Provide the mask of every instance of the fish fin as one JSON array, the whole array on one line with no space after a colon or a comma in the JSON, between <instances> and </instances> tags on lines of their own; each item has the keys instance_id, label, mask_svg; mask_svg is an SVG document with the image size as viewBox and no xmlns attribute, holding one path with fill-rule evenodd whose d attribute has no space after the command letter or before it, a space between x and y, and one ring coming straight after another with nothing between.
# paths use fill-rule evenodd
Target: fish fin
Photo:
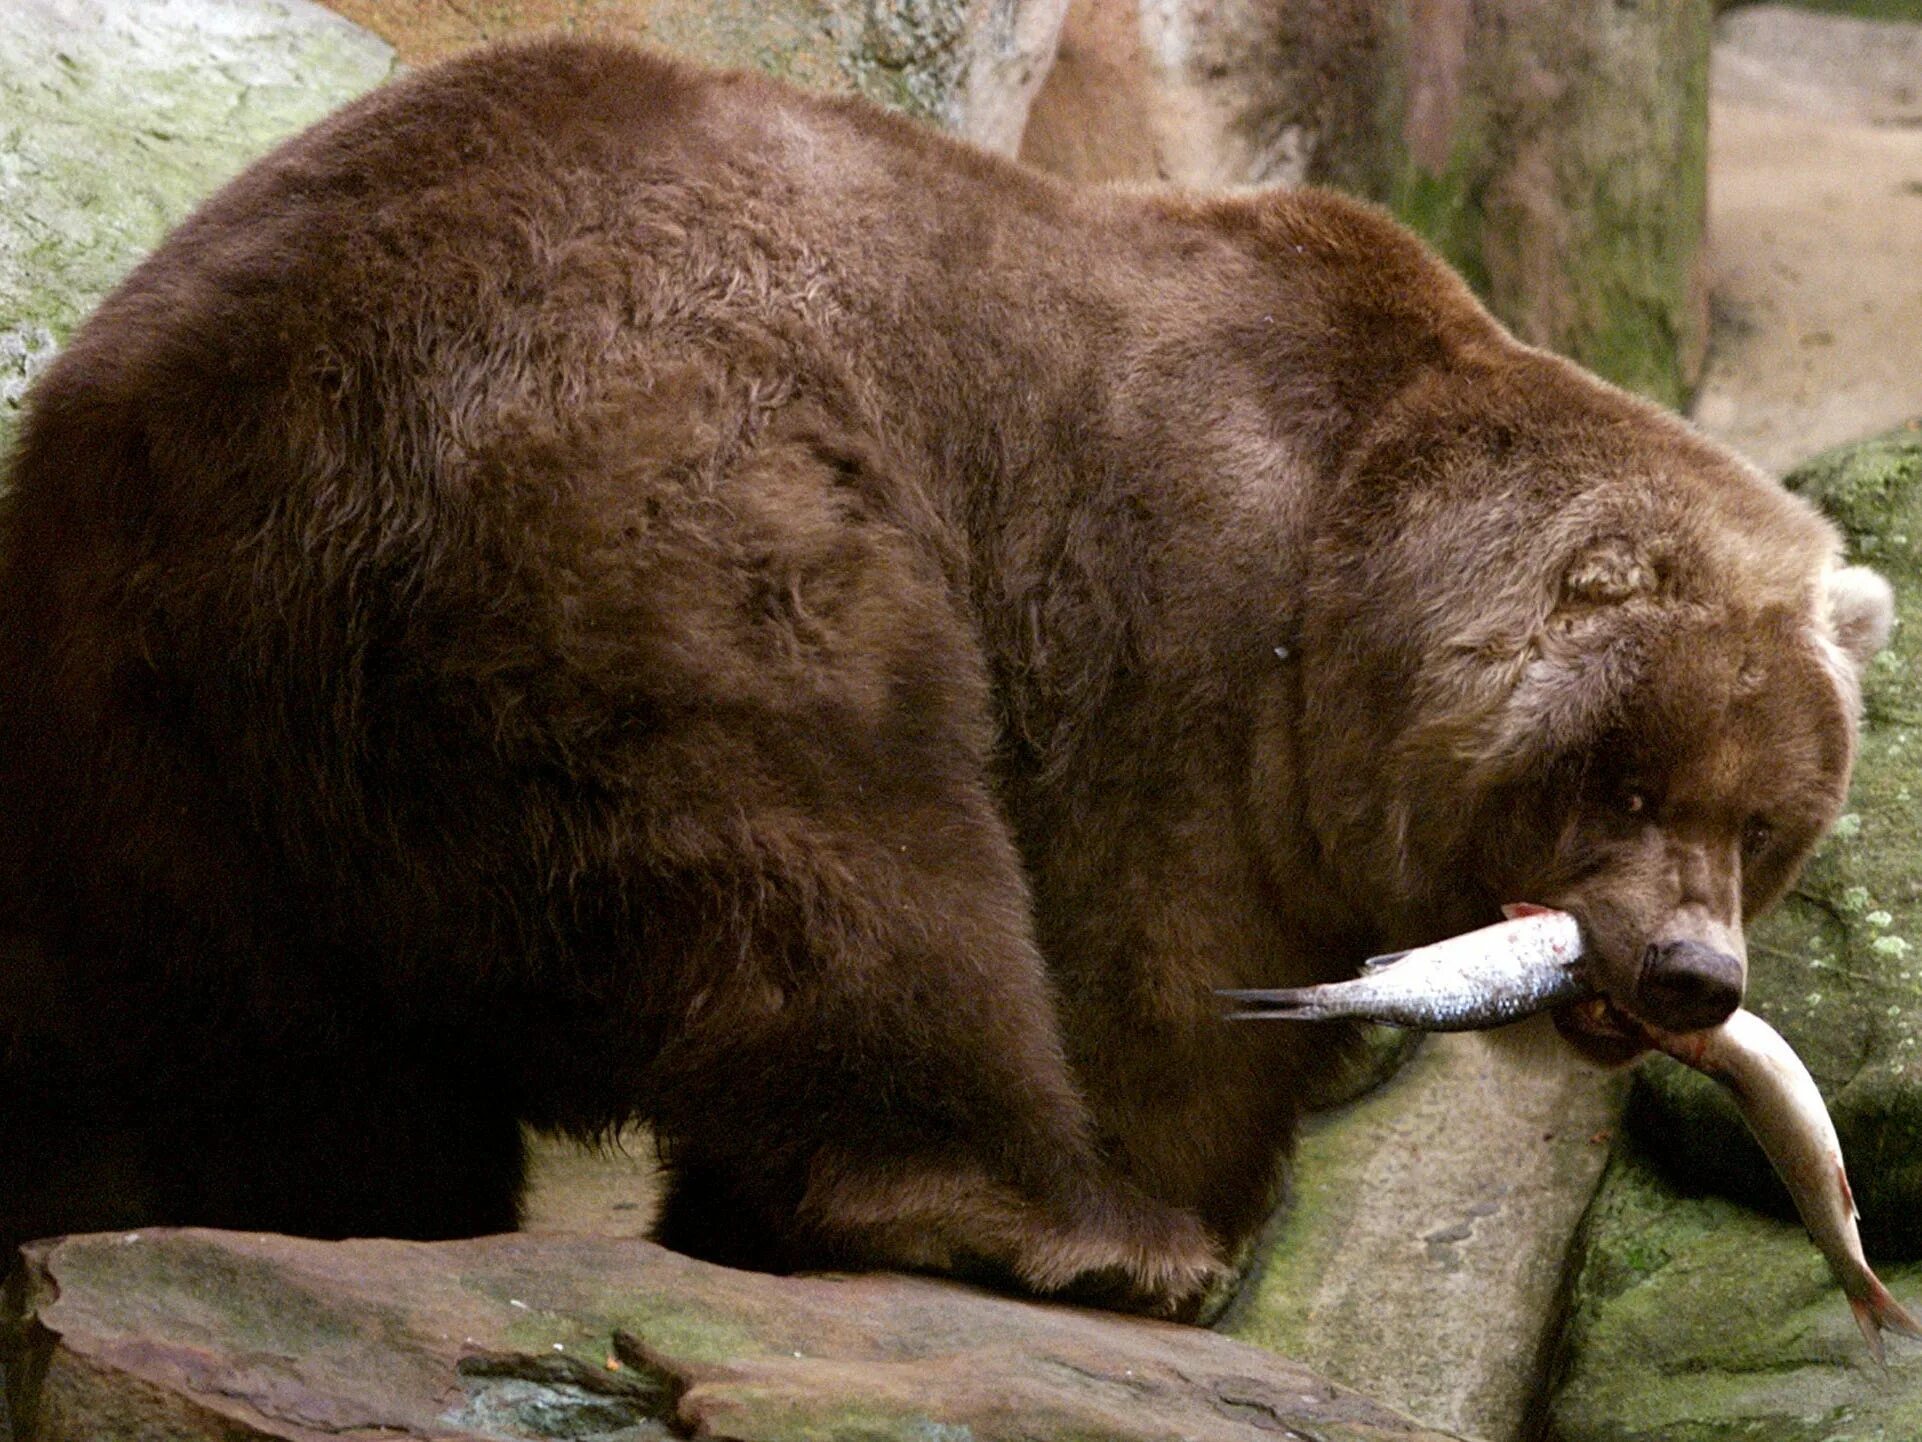
<instances>
[{"instance_id":1,"label":"fish fin","mask_svg":"<svg viewBox=\"0 0 1922 1442\"><path fill-rule=\"evenodd\" d=\"M1410 950L1402 950L1374 956L1365 959L1361 964L1363 971L1373 971L1382 969L1397 963L1410 954Z\"/></svg>"},{"instance_id":2,"label":"fish fin","mask_svg":"<svg viewBox=\"0 0 1922 1442\"><path fill-rule=\"evenodd\" d=\"M1837 1179L1841 1197L1852 1219L1860 1221L1860 1214L1843 1164L1838 1160L1836 1164Z\"/></svg>"},{"instance_id":3,"label":"fish fin","mask_svg":"<svg viewBox=\"0 0 1922 1442\"><path fill-rule=\"evenodd\" d=\"M1225 999L1243 1004L1241 1008L1225 1014L1228 1020L1269 1019L1317 1020L1329 1015L1322 999L1315 995L1318 987L1271 990L1218 990L1216 994Z\"/></svg>"},{"instance_id":4,"label":"fish fin","mask_svg":"<svg viewBox=\"0 0 1922 1442\"><path fill-rule=\"evenodd\" d=\"M1873 1309L1878 1325L1915 1339L1922 1339L1922 1325L1911 1312L1896 1300L1879 1278L1875 1278L1868 1300Z\"/></svg>"},{"instance_id":5,"label":"fish fin","mask_svg":"<svg viewBox=\"0 0 1922 1442\"><path fill-rule=\"evenodd\" d=\"M1873 1304L1866 1299L1851 1297L1849 1301L1852 1313L1876 1363L1886 1371L1886 1360L1885 1347L1880 1334L1879 1322Z\"/></svg>"},{"instance_id":6,"label":"fish fin","mask_svg":"<svg viewBox=\"0 0 1922 1442\"><path fill-rule=\"evenodd\" d=\"M1524 902L1505 903L1500 908L1504 917L1509 920L1515 920L1531 916L1548 914L1554 909L1533 903Z\"/></svg>"},{"instance_id":7,"label":"fish fin","mask_svg":"<svg viewBox=\"0 0 1922 1442\"><path fill-rule=\"evenodd\" d=\"M1885 1329L1913 1338L1922 1339L1922 1325L1888 1290L1871 1271L1862 1280L1862 1295L1849 1297L1850 1308L1876 1362L1885 1366L1885 1351L1881 1333Z\"/></svg>"}]
</instances>

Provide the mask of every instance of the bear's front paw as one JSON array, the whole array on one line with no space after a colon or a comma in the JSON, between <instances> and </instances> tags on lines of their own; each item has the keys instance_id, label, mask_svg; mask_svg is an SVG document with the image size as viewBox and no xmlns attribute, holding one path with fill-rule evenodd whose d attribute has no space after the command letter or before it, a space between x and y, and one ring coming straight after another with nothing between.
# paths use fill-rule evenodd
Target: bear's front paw
<instances>
[{"instance_id":1,"label":"bear's front paw","mask_svg":"<svg viewBox=\"0 0 1922 1442\"><path fill-rule=\"evenodd\" d=\"M1065 1300L1181 1320L1193 1320L1212 1290L1228 1279L1229 1272L1210 1233L1191 1212L1155 1201L1128 1190L1094 1194L1081 1200L1068 1215L1035 1231L1020 1249L1014 1267L1021 1282L1034 1291Z\"/></svg>"}]
</instances>

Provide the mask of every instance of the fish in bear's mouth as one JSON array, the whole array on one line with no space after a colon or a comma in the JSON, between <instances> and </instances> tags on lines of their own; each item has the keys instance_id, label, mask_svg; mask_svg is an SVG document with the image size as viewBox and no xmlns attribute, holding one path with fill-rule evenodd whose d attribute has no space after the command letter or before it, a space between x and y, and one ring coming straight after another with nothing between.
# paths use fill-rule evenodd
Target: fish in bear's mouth
<instances>
[{"instance_id":1,"label":"fish in bear's mouth","mask_svg":"<svg viewBox=\"0 0 1922 1442\"><path fill-rule=\"evenodd\" d=\"M1505 906L1506 921L1414 950L1371 959L1357 978L1304 988L1222 991L1235 1006L1230 1019L1325 1020L1347 1018L1423 1030L1485 1030L1549 1010L1563 1036L1585 1054L1605 1062L1624 1062L1648 1050L1660 1050L1724 1085L1785 1184L1813 1241L1829 1263L1874 1357L1883 1360L1883 1329L1922 1339L1922 1325L1890 1294L1865 1260L1837 1134L1818 1088L1788 1043L1760 1017L1739 1008L1717 1024L1690 1031L1666 1031L1632 1014L1599 992L1584 974L1582 928L1573 914L1529 905Z\"/></svg>"}]
</instances>

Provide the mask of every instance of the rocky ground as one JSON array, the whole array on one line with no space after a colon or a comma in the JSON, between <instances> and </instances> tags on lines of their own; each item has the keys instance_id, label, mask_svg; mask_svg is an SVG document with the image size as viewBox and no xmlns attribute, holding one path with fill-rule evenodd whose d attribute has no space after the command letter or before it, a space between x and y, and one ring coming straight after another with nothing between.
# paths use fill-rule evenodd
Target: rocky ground
<instances>
[{"instance_id":1,"label":"rocky ground","mask_svg":"<svg viewBox=\"0 0 1922 1442\"><path fill-rule=\"evenodd\" d=\"M1210 1419L1334 1438L1420 1435L1387 1412L1288 1412L1274 1351L1436 1428L1501 1442L1546 1435L1558 1442L1906 1439L1922 1436L1922 1349L1897 1345L1887 1383L1867 1373L1845 1307L1724 1102L1685 1074L1649 1067L1620 1126L1620 1090L1547 1049L1530 1062L1471 1037L1431 1040L1390 1083L1320 1118L1304 1141L1300 1185L1220 1329L1271 1351L1205 1352L1210 1382ZM1758 6L1722 18L1714 75L1709 259L1717 320L1697 421L1773 470L1832 445L1887 431L1888 440L1802 471L1797 480L1839 515L1859 553L1901 579L1905 628L1872 682L1862 781L1841 836L1756 946L1756 1004L1790 1034L1832 1096L1883 1275L1906 1301L1922 1298L1922 1194L1922 1079L1915 1056L1922 912L1911 858L1922 606L1922 440L1903 423L1922 416L1922 26L1879 26ZM0 447L20 392L81 313L192 201L275 139L391 72L393 49L306 0L8 0L0 9ZM557 1363L527 1361L554 1342L513 1327L515 1292L475 1323L499 1331L498 1365L458 1372L473 1435L658 1436L719 1394L804 1426L798 1376L873 1387L874 1360L843 1348L826 1374L803 1358L742 1384L710 1354L608 1369L618 1328L594 1298L553 1299L552 1317L574 1317ZM154 1284L150 1317L168 1317L164 1339L100 1308L132 1287L125 1256L103 1245L44 1253L40 1267L65 1299L61 1392L193 1410L213 1354L241 1356L276 1416L320 1405L295 1431L248 1430L213 1404L223 1431L151 1435L282 1436L404 1424L355 1412L353 1371L287 1376L260 1361L255 1319ZM600 1155L539 1143L522 1266L614 1268L605 1247L557 1235L637 1236L652 1211L650 1146L638 1135ZM510 12L578 21L609 6L338 2L409 55L427 55L500 30ZM222 1275L313 1299L322 1252L169 1242L177 1276ZM1140 1387L1066 1357L1032 1343L1125 1412L1148 1413ZM710 1282L647 1253L620 1255L660 1288L671 1273L711 1303ZM918 1283L857 1292L879 1315L945 1294ZM486 1269L479 1259L382 1250L380 1266ZM908 1414L881 1410L861 1436L908 1435ZM348 1324L332 1293L304 1315L324 1330ZM981 1353L955 1349L934 1370L979 1367ZM1048 1312L969 1298L1010 1320ZM1343 1396L1301 1373L1308 1401ZM569 1339L607 1345L579 1367ZM408 1367L439 1354L416 1337ZM212 1379L230 1403L236 1372ZM918 1437L962 1435L927 1421Z\"/></svg>"},{"instance_id":2,"label":"rocky ground","mask_svg":"<svg viewBox=\"0 0 1922 1442\"><path fill-rule=\"evenodd\" d=\"M1279 1437L1339 1442L1448 1442L1452 1440L1273 1355L1203 1330L1018 1302L935 1281L894 1276L769 1278L692 1261L647 1244L597 1238L515 1237L428 1245L386 1241L324 1243L232 1233L163 1232L81 1238L31 1247L22 1281L41 1329L26 1353L34 1378L28 1434L43 1442L281 1439L573 1439L588 1442L700 1437L749 1442L901 1439L910 1442L1023 1442L1036 1438L1188 1439L1192 1442L1262 1442Z\"/></svg>"}]
</instances>

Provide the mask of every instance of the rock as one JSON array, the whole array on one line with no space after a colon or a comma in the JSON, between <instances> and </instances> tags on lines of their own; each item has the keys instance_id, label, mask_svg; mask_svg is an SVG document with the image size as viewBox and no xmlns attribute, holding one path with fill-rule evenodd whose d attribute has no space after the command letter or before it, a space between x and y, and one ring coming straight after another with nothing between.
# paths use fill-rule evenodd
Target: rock
<instances>
[{"instance_id":1,"label":"rock","mask_svg":"<svg viewBox=\"0 0 1922 1442\"><path fill-rule=\"evenodd\" d=\"M1525 0L1399 0L1391 5L1345 0L1286 5L1244 0L1074 0L1057 62L1035 104L1022 154L1043 167L1080 179L1165 179L1192 185L1316 181L1382 200L1441 249L1521 338L1562 351L1614 380L1673 405L1684 400L1701 372L1708 320L1700 263L1704 221L1710 0L1674 4L1552 7Z\"/></svg>"},{"instance_id":2,"label":"rock","mask_svg":"<svg viewBox=\"0 0 1922 1442\"><path fill-rule=\"evenodd\" d=\"M1885 126L1913 126L1922 123L1922 24L1892 24L1840 15L1820 15L1779 3L1736 8L1717 22L1714 84L1718 99L1795 110L1809 116L1862 121ZM1909 20L1922 22L1922 0L1914 0Z\"/></svg>"},{"instance_id":3,"label":"rock","mask_svg":"<svg viewBox=\"0 0 1922 1442\"><path fill-rule=\"evenodd\" d=\"M1230 1335L1272 1348L1435 1426L1506 1442L1523 1437L1552 1331L1565 1255L1603 1167L1621 1090L1614 1079L1581 1064L1546 1035L1537 1055L1521 1058L1479 1036L1428 1037L1401 1075L1357 1104L1309 1123L1298 1149L1293 1196L1259 1247L1254 1273L1219 1325Z\"/></svg>"},{"instance_id":4,"label":"rock","mask_svg":"<svg viewBox=\"0 0 1922 1442\"><path fill-rule=\"evenodd\" d=\"M1891 1381L1878 1384L1844 1299L1734 1107L1716 1085L1660 1057L1642 1064L1628 1113L1630 1144L1614 1160L1584 1226L1551 1411L1551 1442L1719 1442L1763 1438L1773 1442L1922 1438L1922 1347L1891 1338ZM1897 588L1898 626L1890 650L1870 668L1861 754L1846 818L1783 906L1752 928L1749 1006L1773 1021L1808 1063L1829 1101L1842 1141L1868 1251L1884 1281L1911 1310L1922 1306L1922 1264L1889 1266L1890 1259L1922 1257L1922 1046L1922 873L1914 830L1922 709L1922 425L1811 460L1788 478L1842 524L1854 555L1879 567Z\"/></svg>"},{"instance_id":5,"label":"rock","mask_svg":"<svg viewBox=\"0 0 1922 1442\"><path fill-rule=\"evenodd\" d=\"M1718 22L1711 91L1709 269L1714 305L1714 343L1694 405L1695 419L1707 432L1769 470L1785 471L1809 454L1889 429L1922 411L1922 288L1914 285L1922 220L1922 127L1912 118L1922 112L1922 25L1875 24L1770 5L1733 9Z\"/></svg>"},{"instance_id":6,"label":"rock","mask_svg":"<svg viewBox=\"0 0 1922 1442\"><path fill-rule=\"evenodd\" d=\"M1543 1442L1901 1442L1922 1436L1922 1346L1890 1338L1888 1374L1878 1375L1841 1293L1799 1224L1766 1216L1723 1198L1679 1196L1632 1146L1614 1158L1586 1222ZM1922 1266L1880 1267L1882 1279L1912 1311L1922 1304Z\"/></svg>"},{"instance_id":7,"label":"rock","mask_svg":"<svg viewBox=\"0 0 1922 1442\"><path fill-rule=\"evenodd\" d=\"M1316 0L1310 4L1276 4L1267 0L1188 0L1072 0L1055 65L1036 100L1021 155L1031 163L1077 180L1159 179L1202 188L1239 184L1329 181L1363 193L1381 193L1392 179L1393 117L1379 90L1399 34L1394 8L1362 0Z\"/></svg>"},{"instance_id":8,"label":"rock","mask_svg":"<svg viewBox=\"0 0 1922 1442\"><path fill-rule=\"evenodd\" d=\"M1922 24L1922 0L1791 0L1792 8L1874 21ZM1747 4L1747 0L1718 0L1718 8L1733 8Z\"/></svg>"},{"instance_id":9,"label":"rock","mask_svg":"<svg viewBox=\"0 0 1922 1442\"><path fill-rule=\"evenodd\" d=\"M812 88L865 97L924 118L997 151L1013 154L1019 143L1033 97L1050 65L1068 0L709 0L513 0L478 7L460 0L423 0L401 7L382 0L326 0L333 8L390 40L410 64L437 59L475 44L550 29L612 36L660 48L704 63L764 70Z\"/></svg>"},{"instance_id":10,"label":"rock","mask_svg":"<svg viewBox=\"0 0 1922 1442\"><path fill-rule=\"evenodd\" d=\"M394 63L388 46L307 0L145 0L137 6L102 0L8 0L0 30L0 452L4 452L24 390L79 318L198 200L275 142L388 76Z\"/></svg>"},{"instance_id":11,"label":"rock","mask_svg":"<svg viewBox=\"0 0 1922 1442\"><path fill-rule=\"evenodd\" d=\"M585 1146L572 1140L526 1132L528 1187L523 1201L521 1231L580 1233L608 1237L645 1236L659 1209L661 1179L652 1136L645 1128L629 1127L601 1145Z\"/></svg>"},{"instance_id":12,"label":"rock","mask_svg":"<svg viewBox=\"0 0 1922 1442\"><path fill-rule=\"evenodd\" d=\"M1479 285L1491 307L1522 339L1566 354L1607 378L1674 407L1686 400L1701 373L1707 338L1707 296L1701 264L1706 208L1707 93L1712 13L1708 0L1563 8L1516 0L1482 5L1450 1L1411 7L1407 163L1389 203Z\"/></svg>"},{"instance_id":13,"label":"rock","mask_svg":"<svg viewBox=\"0 0 1922 1442\"><path fill-rule=\"evenodd\" d=\"M1854 556L1880 569L1897 588L1898 624L1890 647L1872 666L1866 681L1864 731L1848 810L1790 898L1752 929L1749 1006L1778 1028L1806 1061L1830 1103L1862 1216L1862 1231L1871 1256L1922 1258L1922 853L1914 829L1922 794L1922 461L1922 426L1822 456L1793 471L1787 484L1812 498L1842 525ZM1631 1105L1630 1124L1654 1158L1686 1187L1711 1190L1791 1216L1786 1194L1721 1088L1664 1058L1643 1065Z\"/></svg>"},{"instance_id":14,"label":"rock","mask_svg":"<svg viewBox=\"0 0 1922 1442\"><path fill-rule=\"evenodd\" d=\"M22 1442L91 1442L110 1436L148 1439L515 1438L637 1439L698 1436L767 1442L826 1437L951 1442L1064 1437L1242 1439L1312 1436L1325 1442L1442 1442L1443 1437L1281 1359L1201 1330L999 1298L950 1283L893 1276L779 1278L713 1267L634 1240L515 1236L433 1244L374 1241L327 1243L233 1233L162 1230L33 1244L11 1289L8 1381Z\"/></svg>"}]
</instances>

